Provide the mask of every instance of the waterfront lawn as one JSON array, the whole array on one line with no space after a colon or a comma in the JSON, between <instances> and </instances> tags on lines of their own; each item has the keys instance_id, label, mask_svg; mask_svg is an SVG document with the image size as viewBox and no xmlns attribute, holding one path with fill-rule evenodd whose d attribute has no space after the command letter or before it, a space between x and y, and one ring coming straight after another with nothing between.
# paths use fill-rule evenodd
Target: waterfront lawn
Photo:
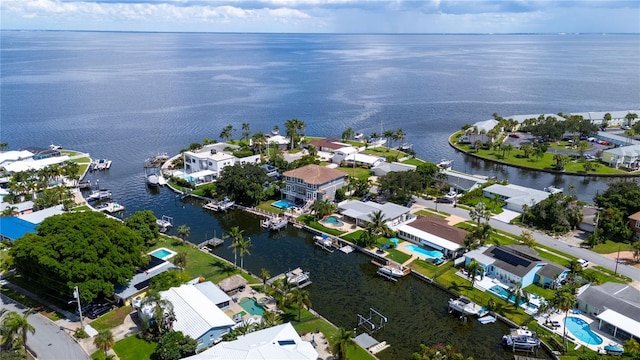
<instances>
[{"instance_id":1,"label":"waterfront lawn","mask_svg":"<svg viewBox=\"0 0 640 360\"><path fill-rule=\"evenodd\" d=\"M390 248L384 250L388 252L388 255L385 257L400 264L404 264L403 263L411 258L411 255L409 255L396 249Z\"/></svg>"},{"instance_id":2,"label":"waterfront lawn","mask_svg":"<svg viewBox=\"0 0 640 360\"><path fill-rule=\"evenodd\" d=\"M540 286L534 283L523 289L528 293L537 295L546 299L551 299L555 293L557 291L549 288L544 288Z\"/></svg>"},{"instance_id":3,"label":"waterfront lawn","mask_svg":"<svg viewBox=\"0 0 640 360\"><path fill-rule=\"evenodd\" d=\"M87 205L81 205L83 206L76 207L71 209L71 211L76 212L92 211L91 210L91 208Z\"/></svg>"},{"instance_id":4,"label":"waterfront lawn","mask_svg":"<svg viewBox=\"0 0 640 360\"><path fill-rule=\"evenodd\" d=\"M426 163L422 160L417 158L410 158L412 159L408 159L401 162L404 164L418 166Z\"/></svg>"},{"instance_id":5,"label":"waterfront lawn","mask_svg":"<svg viewBox=\"0 0 640 360\"><path fill-rule=\"evenodd\" d=\"M365 231L365 230L360 229L342 236L343 239L353 243L356 243L360 237Z\"/></svg>"},{"instance_id":6,"label":"waterfront lawn","mask_svg":"<svg viewBox=\"0 0 640 360\"><path fill-rule=\"evenodd\" d=\"M332 324L320 318L314 318L314 319L298 323L294 323L294 327L299 334L312 333L319 331L323 333L327 337L329 344L325 345L331 348L333 340L339 330ZM355 360L372 360L376 359L373 355L369 354L366 350L357 345L353 345L347 349L347 358ZM323 343L318 345L324 345Z\"/></svg>"},{"instance_id":7,"label":"waterfront lawn","mask_svg":"<svg viewBox=\"0 0 640 360\"><path fill-rule=\"evenodd\" d=\"M263 201L259 203L256 207L257 208L264 211L275 214L284 214L286 210L270 205L276 201L272 199L269 200Z\"/></svg>"},{"instance_id":8,"label":"waterfront lawn","mask_svg":"<svg viewBox=\"0 0 640 360\"><path fill-rule=\"evenodd\" d=\"M604 243L599 244L590 249L593 251L600 254L607 254L616 253L620 250L621 251L633 251L631 245L627 243L616 242L608 240Z\"/></svg>"},{"instance_id":9,"label":"waterfront lawn","mask_svg":"<svg viewBox=\"0 0 640 360\"><path fill-rule=\"evenodd\" d=\"M363 151L362 152L362 153L376 156L384 157L385 159L389 157L394 158L394 157L398 159L406 156L407 154L401 151L394 149L388 149L385 147L372 147L374 148L369 148Z\"/></svg>"},{"instance_id":10,"label":"waterfront lawn","mask_svg":"<svg viewBox=\"0 0 640 360\"><path fill-rule=\"evenodd\" d=\"M91 326L98 331L106 329L110 329L122 324L127 316L134 310L131 306L125 306L123 307L117 308L106 314L91 322Z\"/></svg>"},{"instance_id":11,"label":"waterfront lawn","mask_svg":"<svg viewBox=\"0 0 640 360\"><path fill-rule=\"evenodd\" d=\"M317 221L313 218L315 217L311 215L303 215L297 218L297 220L302 222L306 225L312 228L326 233L332 235L336 236L340 236L346 232L335 229L328 228L322 225Z\"/></svg>"},{"instance_id":12,"label":"waterfront lawn","mask_svg":"<svg viewBox=\"0 0 640 360\"><path fill-rule=\"evenodd\" d=\"M119 359L124 360L130 360L151 359L154 352L158 344L154 342L149 342L142 339L137 335L133 335L125 338L115 343L113 349L116 353Z\"/></svg>"},{"instance_id":13,"label":"waterfront lawn","mask_svg":"<svg viewBox=\"0 0 640 360\"><path fill-rule=\"evenodd\" d=\"M417 272L429 278L436 279L440 275L453 267L453 261L449 261L445 263L440 265L436 265L432 263L428 262L424 260L416 259L409 264L409 266L412 270Z\"/></svg>"},{"instance_id":14,"label":"waterfront lawn","mask_svg":"<svg viewBox=\"0 0 640 360\"><path fill-rule=\"evenodd\" d=\"M189 243L184 246L180 240L166 236L161 236L160 240L153 248L148 249L151 251L160 247L164 247L179 252L185 252L187 259L185 270L191 277L197 277L201 276L208 280L216 283L234 274L240 274L244 277L251 283L261 282L260 281L234 267L233 264L227 262L198 249L195 245Z\"/></svg>"},{"instance_id":15,"label":"waterfront lawn","mask_svg":"<svg viewBox=\"0 0 640 360\"><path fill-rule=\"evenodd\" d=\"M343 167L342 168L341 166L336 168L336 169L356 178L363 180L367 180L371 175L371 170L360 167L347 166Z\"/></svg>"}]
</instances>

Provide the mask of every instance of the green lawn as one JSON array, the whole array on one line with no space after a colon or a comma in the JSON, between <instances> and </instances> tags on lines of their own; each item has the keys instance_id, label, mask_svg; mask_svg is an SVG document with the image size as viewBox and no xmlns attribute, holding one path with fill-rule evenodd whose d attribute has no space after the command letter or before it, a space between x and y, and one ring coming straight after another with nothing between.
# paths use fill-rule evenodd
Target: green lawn
<instances>
[{"instance_id":1,"label":"green lawn","mask_svg":"<svg viewBox=\"0 0 640 360\"><path fill-rule=\"evenodd\" d=\"M184 246L180 240L162 235L160 241L151 250L161 247L165 247L178 252L185 252L187 255L187 263L185 271L193 278L201 276L210 281L216 283L234 274L240 274L244 277L251 283L259 282L259 281L233 267L233 263L229 263L200 250L194 245L189 243Z\"/></svg>"},{"instance_id":2,"label":"green lawn","mask_svg":"<svg viewBox=\"0 0 640 360\"><path fill-rule=\"evenodd\" d=\"M81 157L83 158L78 158L73 160L73 162L80 163L87 163L91 162L91 159L88 157Z\"/></svg>"},{"instance_id":3,"label":"green lawn","mask_svg":"<svg viewBox=\"0 0 640 360\"><path fill-rule=\"evenodd\" d=\"M124 320L134 309L130 306L123 307L117 308L106 314L91 322L92 327L99 331L105 329L110 329L122 324Z\"/></svg>"},{"instance_id":4,"label":"green lawn","mask_svg":"<svg viewBox=\"0 0 640 360\"><path fill-rule=\"evenodd\" d=\"M150 359L156 348L157 343L152 342L148 342L140 338L136 334L119 341L114 344L113 349L121 360L145 360Z\"/></svg>"},{"instance_id":5,"label":"green lawn","mask_svg":"<svg viewBox=\"0 0 640 360\"><path fill-rule=\"evenodd\" d=\"M593 251L600 254L606 254L617 253L618 250L623 251L632 251L631 245L626 243L616 242L609 240L608 239L605 243L599 244L590 249Z\"/></svg>"},{"instance_id":6,"label":"green lawn","mask_svg":"<svg viewBox=\"0 0 640 360\"><path fill-rule=\"evenodd\" d=\"M302 334L319 331L323 333L327 338L330 344L320 344L322 345L331 347L332 339L337 333L337 328L332 324L320 318L314 318L314 319L298 323L294 323L294 327L298 333ZM347 358L350 360L373 360L375 357L359 346L355 345L348 349Z\"/></svg>"},{"instance_id":7,"label":"green lawn","mask_svg":"<svg viewBox=\"0 0 640 360\"><path fill-rule=\"evenodd\" d=\"M418 166L423 164L426 162L422 160L417 158L410 158L412 159L408 159L401 162L404 164L406 164Z\"/></svg>"},{"instance_id":8,"label":"green lawn","mask_svg":"<svg viewBox=\"0 0 640 360\"><path fill-rule=\"evenodd\" d=\"M450 214L440 211L436 213L435 210L427 209L423 210L420 210L415 213L416 215L429 216L435 216L441 218L445 218L449 216Z\"/></svg>"},{"instance_id":9,"label":"green lawn","mask_svg":"<svg viewBox=\"0 0 640 360\"><path fill-rule=\"evenodd\" d=\"M400 158L407 156L407 154L401 151L394 149L388 149L385 147L376 147L372 148L369 148L361 152L363 153L382 157L386 158L389 157L395 157L399 159Z\"/></svg>"},{"instance_id":10,"label":"green lawn","mask_svg":"<svg viewBox=\"0 0 640 360\"><path fill-rule=\"evenodd\" d=\"M353 243L355 243L365 231L361 229L360 229L342 236L342 238Z\"/></svg>"},{"instance_id":11,"label":"green lawn","mask_svg":"<svg viewBox=\"0 0 640 360\"><path fill-rule=\"evenodd\" d=\"M269 200L263 201L255 207L262 210L268 212L276 214L283 214L285 213L285 209L281 209L271 205L271 204L275 202L276 200L271 199Z\"/></svg>"},{"instance_id":12,"label":"green lawn","mask_svg":"<svg viewBox=\"0 0 640 360\"><path fill-rule=\"evenodd\" d=\"M371 175L371 170L360 167L351 167L348 166L344 167L337 167L336 169L356 178L365 180L368 179Z\"/></svg>"},{"instance_id":13,"label":"green lawn","mask_svg":"<svg viewBox=\"0 0 640 360\"><path fill-rule=\"evenodd\" d=\"M396 249L390 248L384 250L388 252L388 254L386 258L401 264L410 259L411 255L409 255Z\"/></svg>"}]
</instances>

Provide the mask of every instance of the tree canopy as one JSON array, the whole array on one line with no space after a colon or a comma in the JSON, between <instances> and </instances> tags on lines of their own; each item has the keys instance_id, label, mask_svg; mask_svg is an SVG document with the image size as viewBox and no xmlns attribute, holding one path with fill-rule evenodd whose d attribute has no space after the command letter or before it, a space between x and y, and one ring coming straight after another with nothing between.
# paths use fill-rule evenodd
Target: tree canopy
<instances>
[{"instance_id":1,"label":"tree canopy","mask_svg":"<svg viewBox=\"0 0 640 360\"><path fill-rule=\"evenodd\" d=\"M625 218L636 212L640 211L640 186L637 181L622 180L610 183L608 188L602 194L597 194L594 198L595 203L600 207L607 208L616 208L620 210Z\"/></svg>"},{"instance_id":2,"label":"tree canopy","mask_svg":"<svg viewBox=\"0 0 640 360\"><path fill-rule=\"evenodd\" d=\"M246 206L252 206L257 204L263 197L264 191L264 186L270 179L267 175L265 170L254 164L242 164L236 163L234 166L225 166L216 184L216 187L219 194L222 194L234 200L239 204Z\"/></svg>"},{"instance_id":3,"label":"tree canopy","mask_svg":"<svg viewBox=\"0 0 640 360\"><path fill-rule=\"evenodd\" d=\"M57 215L46 219L37 227L38 233L29 233L16 241L10 251L16 265L16 271L26 278L62 298L68 298L72 295L74 286L78 286L82 301L88 302L100 296L109 296L113 294L115 284L126 283L134 276L136 267L143 264L143 237L120 222L97 212L81 212Z\"/></svg>"},{"instance_id":4,"label":"tree canopy","mask_svg":"<svg viewBox=\"0 0 640 360\"><path fill-rule=\"evenodd\" d=\"M151 246L155 244L159 237L159 232L155 216L151 210L145 210L143 211L139 211L125 219L125 225L139 234L143 239L146 246Z\"/></svg>"}]
</instances>

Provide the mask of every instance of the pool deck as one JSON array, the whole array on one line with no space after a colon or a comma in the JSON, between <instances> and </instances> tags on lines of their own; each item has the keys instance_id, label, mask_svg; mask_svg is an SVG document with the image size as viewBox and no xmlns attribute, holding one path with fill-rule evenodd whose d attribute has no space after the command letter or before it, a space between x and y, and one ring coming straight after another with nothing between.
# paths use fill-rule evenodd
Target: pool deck
<instances>
[{"instance_id":1,"label":"pool deck","mask_svg":"<svg viewBox=\"0 0 640 360\"><path fill-rule=\"evenodd\" d=\"M270 299L266 303L262 304L268 311L277 312L276 304L272 297L263 293L255 291L248 284L243 291L237 293L232 296L233 299L237 299L239 301L232 301L228 309L224 310L225 314L231 317L236 314L244 311L246 314L242 318L243 321L246 321L253 317L256 321L260 321L261 317L256 315L252 315L241 306L239 302L242 298L254 298L256 301L264 297Z\"/></svg>"},{"instance_id":2,"label":"pool deck","mask_svg":"<svg viewBox=\"0 0 640 360\"><path fill-rule=\"evenodd\" d=\"M603 339L603 343L598 345L588 344L578 339L572 334L570 330L567 330L567 336L571 338L569 341L574 343L576 348L583 346L587 347L592 350L600 353L604 353L604 347L611 343L617 343L621 341L615 339L610 335L599 330L598 327L598 320L594 319L587 315L583 314L573 314L570 312L567 316L579 318L587 322L592 332L593 332ZM561 336L564 334L564 324L565 312L555 312L548 316L549 317L541 316L536 318L539 324L547 328L551 331ZM551 322L556 321L561 325L554 329L553 327L544 325L547 320Z\"/></svg>"}]
</instances>

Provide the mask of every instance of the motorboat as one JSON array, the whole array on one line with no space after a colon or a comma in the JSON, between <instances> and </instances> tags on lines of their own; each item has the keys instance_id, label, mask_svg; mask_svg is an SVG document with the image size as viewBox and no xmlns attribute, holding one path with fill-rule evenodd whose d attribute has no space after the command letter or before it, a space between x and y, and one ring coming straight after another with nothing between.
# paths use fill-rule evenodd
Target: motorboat
<instances>
[{"instance_id":1,"label":"motorboat","mask_svg":"<svg viewBox=\"0 0 640 360\"><path fill-rule=\"evenodd\" d=\"M468 298L463 296L461 296L456 299L452 299L450 298L448 302L450 311L454 310L463 314L464 315L477 315L480 311L480 306L479 306L473 302Z\"/></svg>"},{"instance_id":2,"label":"motorboat","mask_svg":"<svg viewBox=\"0 0 640 360\"><path fill-rule=\"evenodd\" d=\"M439 167L444 169L448 169L452 167L453 160L443 159L436 165Z\"/></svg>"},{"instance_id":3,"label":"motorboat","mask_svg":"<svg viewBox=\"0 0 640 360\"><path fill-rule=\"evenodd\" d=\"M561 193L563 192L563 188L558 188L554 186L550 185L552 186L545 187L544 190L545 191L552 194Z\"/></svg>"},{"instance_id":4,"label":"motorboat","mask_svg":"<svg viewBox=\"0 0 640 360\"><path fill-rule=\"evenodd\" d=\"M112 195L109 191L105 189L100 189L102 190L94 190L90 195L86 197L86 201L89 202L110 199Z\"/></svg>"},{"instance_id":5,"label":"motorboat","mask_svg":"<svg viewBox=\"0 0 640 360\"><path fill-rule=\"evenodd\" d=\"M309 272L304 272L301 268L297 268L291 271L290 271L285 274L287 281L287 283L293 286L302 287L310 283L310 279Z\"/></svg>"},{"instance_id":6,"label":"motorboat","mask_svg":"<svg viewBox=\"0 0 640 360\"><path fill-rule=\"evenodd\" d=\"M149 173L146 178L146 182L149 187L157 187L159 184L159 177L158 175L154 173Z\"/></svg>"},{"instance_id":7,"label":"motorboat","mask_svg":"<svg viewBox=\"0 0 640 360\"><path fill-rule=\"evenodd\" d=\"M354 137L355 140L362 140L364 138L364 134L362 133L356 133Z\"/></svg>"},{"instance_id":8,"label":"motorboat","mask_svg":"<svg viewBox=\"0 0 640 360\"><path fill-rule=\"evenodd\" d=\"M502 341L503 346L508 347L515 349L520 349L531 350L540 346L541 343L540 340L535 332L529 330L519 329L511 329L510 333L503 336Z\"/></svg>"},{"instance_id":9,"label":"motorboat","mask_svg":"<svg viewBox=\"0 0 640 360\"><path fill-rule=\"evenodd\" d=\"M164 215L160 219L156 219L156 223L159 229L159 231L163 233L167 231L172 227L173 227L173 218L165 215Z\"/></svg>"},{"instance_id":10,"label":"motorboat","mask_svg":"<svg viewBox=\"0 0 640 360\"><path fill-rule=\"evenodd\" d=\"M613 342L611 343L610 343L604 347L605 352L609 355L618 355L624 353L624 347L617 343Z\"/></svg>"},{"instance_id":11,"label":"motorboat","mask_svg":"<svg viewBox=\"0 0 640 360\"><path fill-rule=\"evenodd\" d=\"M405 274L400 268L388 265L385 265L380 267L378 271L389 276L394 277L401 277L405 275Z\"/></svg>"},{"instance_id":12,"label":"motorboat","mask_svg":"<svg viewBox=\"0 0 640 360\"><path fill-rule=\"evenodd\" d=\"M288 219L284 217L273 217L269 222L269 229L273 231L277 231L285 227L288 223Z\"/></svg>"}]
</instances>

